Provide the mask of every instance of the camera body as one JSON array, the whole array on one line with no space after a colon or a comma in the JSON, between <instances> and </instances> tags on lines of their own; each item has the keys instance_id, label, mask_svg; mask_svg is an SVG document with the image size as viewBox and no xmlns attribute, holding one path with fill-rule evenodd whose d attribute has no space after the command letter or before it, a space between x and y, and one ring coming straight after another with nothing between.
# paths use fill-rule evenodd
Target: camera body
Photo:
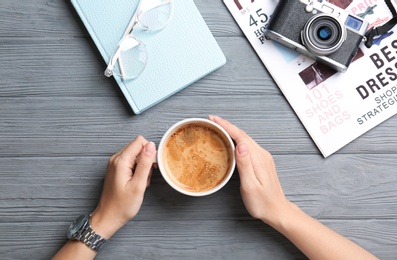
<instances>
[{"instance_id":1,"label":"camera body","mask_svg":"<svg viewBox=\"0 0 397 260\"><path fill-rule=\"evenodd\" d=\"M344 10L336 6L324 1L321 3L316 0L280 0L264 33L266 38L274 40L298 52L322 63L340 72L345 72L356 54L362 41L368 26L368 22L359 17L349 14Z\"/></svg>"}]
</instances>

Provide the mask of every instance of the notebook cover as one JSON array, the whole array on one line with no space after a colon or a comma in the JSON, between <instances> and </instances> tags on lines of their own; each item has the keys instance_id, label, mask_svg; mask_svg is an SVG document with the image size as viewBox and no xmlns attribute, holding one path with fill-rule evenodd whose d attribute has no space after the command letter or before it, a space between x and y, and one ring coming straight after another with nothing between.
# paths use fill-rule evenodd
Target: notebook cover
<instances>
[{"instance_id":1,"label":"notebook cover","mask_svg":"<svg viewBox=\"0 0 397 260\"><path fill-rule=\"evenodd\" d=\"M173 17L164 29L152 32L140 30L134 30L134 35L146 44L148 55L148 61L145 69L139 77L133 80L124 81L118 77L114 77L135 114L138 114L168 97L210 73L226 63L225 57L197 8L192 0L174 0ZM84 24L102 56L107 64L133 15L139 2L138 0L70 0Z\"/></svg>"}]
</instances>

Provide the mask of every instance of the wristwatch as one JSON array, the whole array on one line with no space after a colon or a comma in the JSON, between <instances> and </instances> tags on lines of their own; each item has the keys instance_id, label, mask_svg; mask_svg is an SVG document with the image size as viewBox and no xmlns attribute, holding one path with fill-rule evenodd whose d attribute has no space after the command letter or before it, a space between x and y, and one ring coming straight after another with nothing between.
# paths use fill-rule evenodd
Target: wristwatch
<instances>
[{"instance_id":1,"label":"wristwatch","mask_svg":"<svg viewBox=\"0 0 397 260\"><path fill-rule=\"evenodd\" d=\"M90 214L84 214L76 218L70 226L68 230L67 235L68 239L73 240L77 240L82 242L86 244L90 248L98 252L100 250L101 250L108 241L95 232L91 227L89 222Z\"/></svg>"}]
</instances>

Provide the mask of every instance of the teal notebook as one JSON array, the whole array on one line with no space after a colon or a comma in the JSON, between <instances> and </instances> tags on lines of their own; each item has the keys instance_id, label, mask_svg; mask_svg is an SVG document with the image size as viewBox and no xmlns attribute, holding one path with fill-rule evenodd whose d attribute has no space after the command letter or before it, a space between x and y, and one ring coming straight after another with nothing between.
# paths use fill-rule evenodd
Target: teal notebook
<instances>
[{"instance_id":1,"label":"teal notebook","mask_svg":"<svg viewBox=\"0 0 397 260\"><path fill-rule=\"evenodd\" d=\"M145 69L139 77L133 80L125 81L118 77L114 77L135 114L138 114L184 88L215 70L225 64L226 60L220 48L192 0L174 0L174 8L172 18L164 29L154 32L139 31L133 34L147 45L148 61ZM140 0L71 0L73 5L84 24L102 56L107 64L133 15ZM104 71L107 66L104 64Z\"/></svg>"}]
</instances>

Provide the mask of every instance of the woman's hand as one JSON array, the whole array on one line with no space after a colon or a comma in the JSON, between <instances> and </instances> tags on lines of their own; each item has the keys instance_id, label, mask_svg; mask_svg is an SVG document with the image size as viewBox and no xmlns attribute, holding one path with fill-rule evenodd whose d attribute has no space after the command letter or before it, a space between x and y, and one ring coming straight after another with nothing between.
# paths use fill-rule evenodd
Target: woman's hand
<instances>
[{"instance_id":1,"label":"woman's hand","mask_svg":"<svg viewBox=\"0 0 397 260\"><path fill-rule=\"evenodd\" d=\"M154 160L156 153L155 144L147 141L144 137L138 136L129 144L110 158L108 164L107 172L101 197L97 207L91 216L91 226L97 233L108 239L131 219L136 216L142 204L145 190L149 184Z\"/></svg>"},{"instance_id":2,"label":"woman's hand","mask_svg":"<svg viewBox=\"0 0 397 260\"><path fill-rule=\"evenodd\" d=\"M142 204L145 190L149 184L151 175L153 162L156 154L156 149L154 143L147 141L143 136L137 136L134 140L121 150L112 156L109 160L102 193L101 197L96 209L91 215L90 223L93 230L104 238L108 239L137 214ZM93 259L97 252L93 250L80 241L70 240L56 253L52 259Z\"/></svg>"},{"instance_id":3,"label":"woman's hand","mask_svg":"<svg viewBox=\"0 0 397 260\"><path fill-rule=\"evenodd\" d=\"M241 183L240 189L243 201L249 213L254 217L260 219L273 227L285 236L293 243L310 259L377 259L372 254L348 239L325 226L305 213L298 207L294 204L288 201L285 197L278 179L275 164L270 153L265 150L261 147L243 131L222 118L210 116L211 120L217 123L225 129L236 143L236 161Z\"/></svg>"},{"instance_id":4,"label":"woman's hand","mask_svg":"<svg viewBox=\"0 0 397 260\"><path fill-rule=\"evenodd\" d=\"M274 225L285 207L289 206L289 202L285 197L279 182L275 165L272 155L260 146L249 136L245 132L229 122L219 117L214 116L210 116L210 119L224 128L236 143L236 161L241 183L240 189L243 201L249 213L255 218L257 218L271 225Z\"/></svg>"}]
</instances>

